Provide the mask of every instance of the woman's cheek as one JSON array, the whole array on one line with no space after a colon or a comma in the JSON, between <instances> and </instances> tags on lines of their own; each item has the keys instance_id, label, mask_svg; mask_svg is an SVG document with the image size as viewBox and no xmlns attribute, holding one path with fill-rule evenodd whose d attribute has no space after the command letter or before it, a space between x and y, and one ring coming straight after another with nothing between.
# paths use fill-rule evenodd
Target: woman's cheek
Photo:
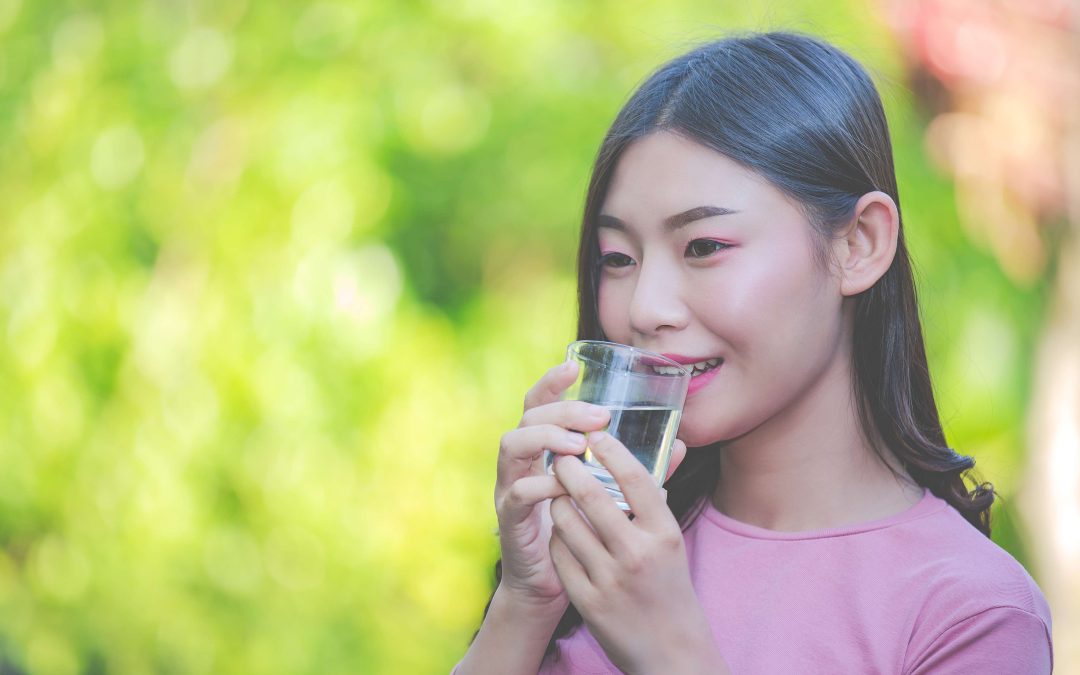
<instances>
[{"instance_id":1,"label":"woman's cheek","mask_svg":"<svg viewBox=\"0 0 1080 675\"><path fill-rule=\"evenodd\" d=\"M600 279L598 291L598 310L601 326L608 339L624 343L628 341L628 326L627 313L628 301L623 297L625 294L618 284L609 279Z\"/></svg>"}]
</instances>

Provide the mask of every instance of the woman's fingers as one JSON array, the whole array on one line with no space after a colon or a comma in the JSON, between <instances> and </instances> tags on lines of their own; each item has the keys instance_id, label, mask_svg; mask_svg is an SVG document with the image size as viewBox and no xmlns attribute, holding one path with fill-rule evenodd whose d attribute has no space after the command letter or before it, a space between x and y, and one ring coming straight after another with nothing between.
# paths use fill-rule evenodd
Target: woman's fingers
<instances>
[{"instance_id":1,"label":"woman's fingers","mask_svg":"<svg viewBox=\"0 0 1080 675\"><path fill-rule=\"evenodd\" d=\"M595 586L588 576L586 569L574 555L567 543L554 531L549 541L549 554L561 582L572 602L579 608L586 606L595 606L597 600Z\"/></svg>"},{"instance_id":2,"label":"woman's fingers","mask_svg":"<svg viewBox=\"0 0 1080 675\"><path fill-rule=\"evenodd\" d=\"M676 439L673 446L671 457L664 482L670 478L685 458L687 451L687 447L683 441Z\"/></svg>"},{"instance_id":3,"label":"woman's fingers","mask_svg":"<svg viewBox=\"0 0 1080 675\"><path fill-rule=\"evenodd\" d=\"M568 388L576 379L578 373L579 365L576 361L567 361L548 370L526 394L524 401L524 411L558 400L564 390Z\"/></svg>"},{"instance_id":4,"label":"woman's fingers","mask_svg":"<svg viewBox=\"0 0 1080 675\"><path fill-rule=\"evenodd\" d=\"M584 433L604 428L611 416L605 408L580 401L563 401L558 398L576 379L580 365L573 361L568 361L551 369L530 389L525 398L525 410L518 428L505 433L501 438L497 464L496 495L497 502L505 498L507 492L518 480L536 473L533 468L546 449L558 454L582 454L586 446Z\"/></svg>"},{"instance_id":5,"label":"woman's fingers","mask_svg":"<svg viewBox=\"0 0 1080 675\"><path fill-rule=\"evenodd\" d=\"M514 429L505 433L501 438L498 460L498 471L497 480L501 483L511 483L519 477L528 475L533 461L542 454L544 449L548 449L558 454L581 454L586 447L585 436L580 433L570 431L556 424L541 424Z\"/></svg>"},{"instance_id":6,"label":"woman's fingers","mask_svg":"<svg viewBox=\"0 0 1080 675\"><path fill-rule=\"evenodd\" d=\"M629 547L627 537L632 534L632 528L625 513L617 506L612 496L582 462L559 458L554 462L554 473L565 488L569 497L581 512L582 522L586 520L595 532L594 538L601 542L603 547L614 554ZM575 525L573 516L563 509L565 516L561 524L565 527L571 527ZM573 531L563 534L563 538L569 546L575 538L582 538ZM557 514L554 501L551 513L553 521L556 522ZM638 461L638 468L648 477L646 469ZM582 560L588 568L588 561Z\"/></svg>"},{"instance_id":7,"label":"woman's fingers","mask_svg":"<svg viewBox=\"0 0 1080 675\"><path fill-rule=\"evenodd\" d=\"M579 511L569 493L565 497L561 496L552 501L550 509L553 535L557 535L588 574L591 579L610 562L611 555L598 535L592 524ZM625 517L621 513L617 514L625 521Z\"/></svg>"},{"instance_id":8,"label":"woman's fingers","mask_svg":"<svg viewBox=\"0 0 1080 675\"><path fill-rule=\"evenodd\" d=\"M552 499L567 494L565 489L556 477L544 474L545 475L529 476L517 479L501 497L502 503L496 504L497 512L508 518L508 522L516 522L524 519L536 504L547 499Z\"/></svg>"},{"instance_id":9,"label":"woman's fingers","mask_svg":"<svg viewBox=\"0 0 1080 675\"><path fill-rule=\"evenodd\" d=\"M582 433L602 429L611 415L605 408L579 401L556 401L532 409L526 412L519 427L504 434L500 443L498 470L500 483L508 483L519 477L529 474L534 461L540 457L546 448L559 454L576 453L584 450L585 445Z\"/></svg>"},{"instance_id":10,"label":"woman's fingers","mask_svg":"<svg viewBox=\"0 0 1080 675\"><path fill-rule=\"evenodd\" d=\"M672 514L666 503L666 493L657 486L655 479L642 464L622 443L609 434L602 432L589 433L588 440L592 453L607 470L618 484L624 499L634 514L636 523L645 527L660 528L669 526L672 522ZM577 496L577 490L592 487L581 480L581 488L568 484L557 467L557 473L569 492L580 505L588 518L595 524L599 518L606 518L613 522L618 522L609 514L614 505L611 500L594 499L592 504L582 502ZM597 525L602 537L604 532Z\"/></svg>"},{"instance_id":11,"label":"woman's fingers","mask_svg":"<svg viewBox=\"0 0 1080 675\"><path fill-rule=\"evenodd\" d=\"M586 432L601 429L610 421L610 413L607 408L583 401L569 400L567 401L556 401L529 409L523 414L519 427L524 427L542 424L557 424L565 428Z\"/></svg>"}]
</instances>

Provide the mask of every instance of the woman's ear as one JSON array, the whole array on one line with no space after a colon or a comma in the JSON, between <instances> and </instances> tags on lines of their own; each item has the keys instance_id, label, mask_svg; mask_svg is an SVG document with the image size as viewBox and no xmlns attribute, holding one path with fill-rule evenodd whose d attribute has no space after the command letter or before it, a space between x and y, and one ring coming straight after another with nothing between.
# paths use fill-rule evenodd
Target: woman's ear
<instances>
[{"instance_id":1,"label":"woman's ear","mask_svg":"<svg viewBox=\"0 0 1080 675\"><path fill-rule=\"evenodd\" d=\"M863 195L856 204L854 220L841 231L833 243L833 254L839 274L841 293L845 296L857 295L871 287L889 268L895 255L899 229L899 215L895 202L885 192L875 191Z\"/></svg>"}]
</instances>

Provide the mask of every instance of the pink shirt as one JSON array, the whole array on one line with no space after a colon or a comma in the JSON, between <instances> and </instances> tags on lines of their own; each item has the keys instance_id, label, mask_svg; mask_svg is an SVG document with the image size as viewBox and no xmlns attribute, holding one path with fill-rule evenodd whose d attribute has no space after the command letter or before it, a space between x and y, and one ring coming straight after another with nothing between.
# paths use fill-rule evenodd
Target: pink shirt
<instances>
[{"instance_id":1,"label":"pink shirt","mask_svg":"<svg viewBox=\"0 0 1080 675\"><path fill-rule=\"evenodd\" d=\"M738 522L709 506L684 533L692 581L718 645L734 675L878 673L915 675L1051 673L1052 666L1051 619L1046 599L1024 568L1009 554L974 528L951 506L927 490L922 500L901 514L864 524L811 532L777 532ZM558 641L559 659L546 658L539 671L546 675L570 673L619 673L584 625Z\"/></svg>"}]
</instances>

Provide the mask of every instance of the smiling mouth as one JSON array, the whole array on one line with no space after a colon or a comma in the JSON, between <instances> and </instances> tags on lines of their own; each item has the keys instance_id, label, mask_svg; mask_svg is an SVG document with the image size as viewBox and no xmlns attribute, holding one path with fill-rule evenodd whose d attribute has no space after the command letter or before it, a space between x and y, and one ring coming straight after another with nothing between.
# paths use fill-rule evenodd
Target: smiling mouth
<instances>
[{"instance_id":1,"label":"smiling mouth","mask_svg":"<svg viewBox=\"0 0 1080 675\"><path fill-rule=\"evenodd\" d=\"M691 364L685 364L684 368L692 371L692 377L695 377L717 367L723 363L723 359L719 358L705 360ZM659 374L674 375L678 375L682 369L674 367L656 366L652 366L653 370Z\"/></svg>"}]
</instances>

